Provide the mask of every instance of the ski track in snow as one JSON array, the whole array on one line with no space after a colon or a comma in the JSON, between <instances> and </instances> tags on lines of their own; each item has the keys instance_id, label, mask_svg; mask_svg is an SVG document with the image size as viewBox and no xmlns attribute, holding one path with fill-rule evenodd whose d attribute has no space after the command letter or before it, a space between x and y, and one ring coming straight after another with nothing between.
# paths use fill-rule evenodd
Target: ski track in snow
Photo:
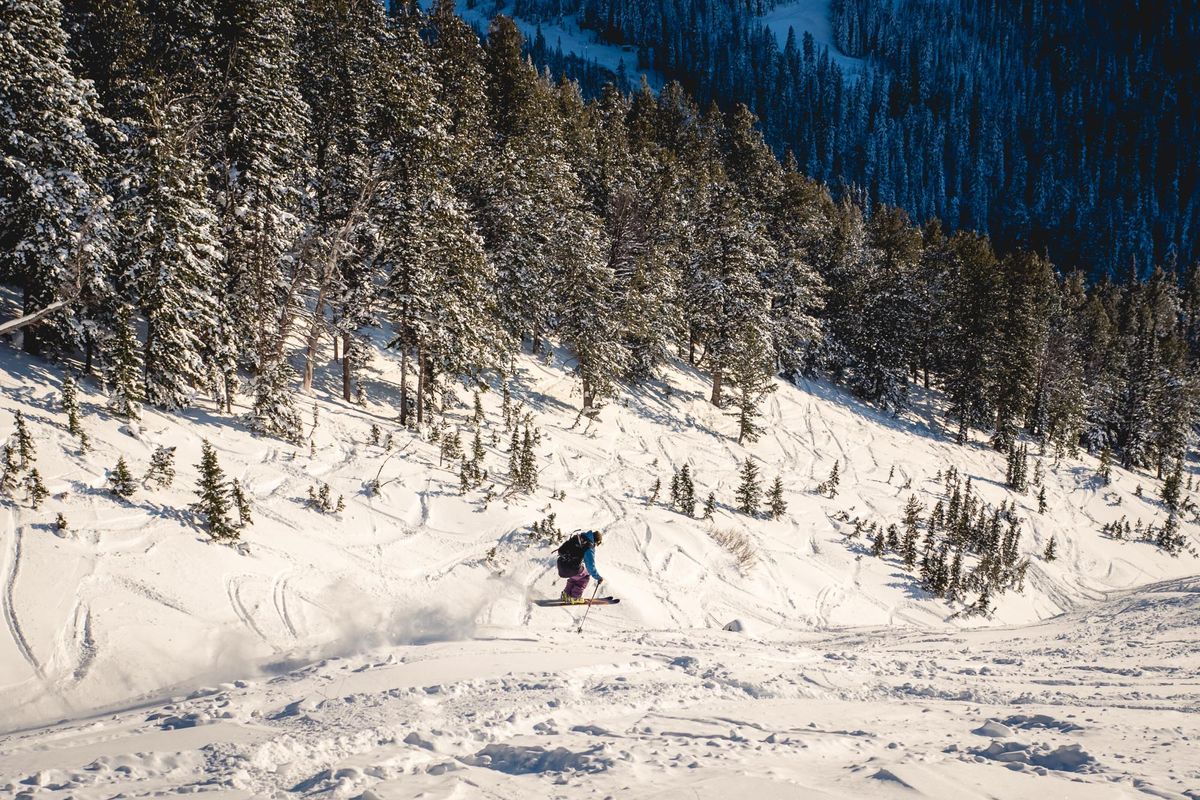
<instances>
[{"instance_id":1,"label":"ski track in snow","mask_svg":"<svg viewBox=\"0 0 1200 800\"><path fill-rule=\"evenodd\" d=\"M21 561L21 533L11 508L8 512L8 543L5 576L3 590L3 614L13 642L17 650L39 680L45 681L46 677L41 664L34 654L17 617L15 605L15 589Z\"/></svg>"}]
</instances>

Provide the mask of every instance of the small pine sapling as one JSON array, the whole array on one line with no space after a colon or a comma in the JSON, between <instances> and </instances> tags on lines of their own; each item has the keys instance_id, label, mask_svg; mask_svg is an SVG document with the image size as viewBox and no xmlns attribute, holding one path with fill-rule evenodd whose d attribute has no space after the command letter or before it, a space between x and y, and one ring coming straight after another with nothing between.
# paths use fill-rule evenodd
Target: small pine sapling
<instances>
[{"instance_id":1,"label":"small pine sapling","mask_svg":"<svg viewBox=\"0 0 1200 800\"><path fill-rule=\"evenodd\" d=\"M472 444L472 457L477 466L482 465L485 454L485 450L482 439L481 428L477 426L475 429Z\"/></svg>"},{"instance_id":2,"label":"small pine sapling","mask_svg":"<svg viewBox=\"0 0 1200 800\"><path fill-rule=\"evenodd\" d=\"M777 520L783 517L787 509L787 504L784 498L784 488L781 476L777 476L773 482L767 494L768 513L770 519Z\"/></svg>"},{"instance_id":3,"label":"small pine sapling","mask_svg":"<svg viewBox=\"0 0 1200 800\"><path fill-rule=\"evenodd\" d=\"M15 411L16 434L16 452L20 459L20 469L26 469L36 461L36 450L32 436L29 431L23 415L20 411Z\"/></svg>"},{"instance_id":4,"label":"small pine sapling","mask_svg":"<svg viewBox=\"0 0 1200 800\"><path fill-rule=\"evenodd\" d=\"M1164 480L1160 492L1160 496L1163 501L1170 510L1174 511L1178 509L1181 494L1182 480L1182 460L1178 460L1174 468L1167 476Z\"/></svg>"},{"instance_id":5,"label":"small pine sapling","mask_svg":"<svg viewBox=\"0 0 1200 800\"><path fill-rule=\"evenodd\" d=\"M0 460L2 468L0 472L0 490L9 495L17 487L17 477L20 473L21 469L17 461L15 451L11 444L5 444L0 450Z\"/></svg>"},{"instance_id":6,"label":"small pine sapling","mask_svg":"<svg viewBox=\"0 0 1200 800\"><path fill-rule=\"evenodd\" d=\"M661 477L656 477L649 494L647 498L646 504L650 505L658 501L661 490Z\"/></svg>"},{"instance_id":7,"label":"small pine sapling","mask_svg":"<svg viewBox=\"0 0 1200 800\"><path fill-rule=\"evenodd\" d=\"M1057 557L1057 548L1056 537L1052 536L1049 541L1048 541L1043 553L1043 557L1046 562L1053 562Z\"/></svg>"},{"instance_id":8,"label":"small pine sapling","mask_svg":"<svg viewBox=\"0 0 1200 800\"><path fill-rule=\"evenodd\" d=\"M485 417L481 399L480 391L476 390L473 397L473 413L472 420L475 424L478 427Z\"/></svg>"},{"instance_id":9,"label":"small pine sapling","mask_svg":"<svg viewBox=\"0 0 1200 800\"><path fill-rule=\"evenodd\" d=\"M1101 451L1097 473L1102 485L1108 486L1111 482L1111 462L1112 456L1110 447L1106 444Z\"/></svg>"},{"instance_id":10,"label":"small pine sapling","mask_svg":"<svg viewBox=\"0 0 1200 800\"><path fill-rule=\"evenodd\" d=\"M896 552L900 550L901 543L899 529L894 523L888 525L887 530L886 541L888 550L892 552Z\"/></svg>"},{"instance_id":11,"label":"small pine sapling","mask_svg":"<svg viewBox=\"0 0 1200 800\"><path fill-rule=\"evenodd\" d=\"M78 391L77 384L73 377L69 374L64 377L61 390L62 394L61 401L62 409L67 415L67 426L69 434L83 439L85 435L83 429L80 417L80 408L78 400Z\"/></svg>"},{"instance_id":12,"label":"small pine sapling","mask_svg":"<svg viewBox=\"0 0 1200 800\"><path fill-rule=\"evenodd\" d=\"M716 502L715 493L710 491L710 492L706 499L703 509L703 519L708 520L712 520L716 509Z\"/></svg>"},{"instance_id":13,"label":"small pine sapling","mask_svg":"<svg viewBox=\"0 0 1200 800\"><path fill-rule=\"evenodd\" d=\"M758 512L758 507L761 496L761 487L759 483L759 472L757 466L747 457L740 471L741 482L736 492L736 496L739 511L750 516L756 516Z\"/></svg>"},{"instance_id":14,"label":"small pine sapling","mask_svg":"<svg viewBox=\"0 0 1200 800\"><path fill-rule=\"evenodd\" d=\"M832 498L836 497L840 480L840 470L839 461L836 460L827 479L817 486L817 493Z\"/></svg>"},{"instance_id":15,"label":"small pine sapling","mask_svg":"<svg viewBox=\"0 0 1200 800\"><path fill-rule=\"evenodd\" d=\"M160 489L168 488L172 485L175 475L174 461L175 447L158 446L152 455L149 467L142 482L149 484L153 484Z\"/></svg>"},{"instance_id":16,"label":"small pine sapling","mask_svg":"<svg viewBox=\"0 0 1200 800\"><path fill-rule=\"evenodd\" d=\"M120 456L114 468L109 472L108 479L109 490L117 496L128 499L134 495L136 488L132 474L123 456Z\"/></svg>"},{"instance_id":17,"label":"small pine sapling","mask_svg":"<svg viewBox=\"0 0 1200 800\"><path fill-rule=\"evenodd\" d=\"M339 494L339 495L333 509L335 514L340 514L344 511L346 507L344 497L344 495Z\"/></svg>"},{"instance_id":18,"label":"small pine sapling","mask_svg":"<svg viewBox=\"0 0 1200 800\"><path fill-rule=\"evenodd\" d=\"M884 557L886 550L885 536L882 528L876 527L872 547L872 555L876 557Z\"/></svg>"},{"instance_id":19,"label":"small pine sapling","mask_svg":"<svg viewBox=\"0 0 1200 800\"><path fill-rule=\"evenodd\" d=\"M208 533L214 541L232 541L239 539L239 532L230 519L230 503L229 488L223 470L220 468L215 450L207 440L203 440L201 461L198 467L199 476L196 492L199 499L194 507L203 518Z\"/></svg>"},{"instance_id":20,"label":"small pine sapling","mask_svg":"<svg viewBox=\"0 0 1200 800\"><path fill-rule=\"evenodd\" d=\"M238 479L233 479L231 483L231 496L238 515L239 522L238 527L240 529L245 528L253 523L250 503L243 486Z\"/></svg>"},{"instance_id":21,"label":"small pine sapling","mask_svg":"<svg viewBox=\"0 0 1200 800\"><path fill-rule=\"evenodd\" d=\"M30 504L33 509L38 509L49 494L36 467L33 467L26 478L26 486Z\"/></svg>"},{"instance_id":22,"label":"small pine sapling","mask_svg":"<svg viewBox=\"0 0 1200 800\"><path fill-rule=\"evenodd\" d=\"M377 424L372 424L368 436L367 442L369 446L377 446L380 444L381 436L381 431Z\"/></svg>"},{"instance_id":23,"label":"small pine sapling","mask_svg":"<svg viewBox=\"0 0 1200 800\"><path fill-rule=\"evenodd\" d=\"M1045 514L1047 510L1046 488L1043 484L1039 492L1038 499L1038 514Z\"/></svg>"},{"instance_id":24,"label":"small pine sapling","mask_svg":"<svg viewBox=\"0 0 1200 800\"><path fill-rule=\"evenodd\" d=\"M890 484L893 479L895 471L895 465L893 464L890 468L888 477L886 481Z\"/></svg>"},{"instance_id":25,"label":"small pine sapling","mask_svg":"<svg viewBox=\"0 0 1200 800\"><path fill-rule=\"evenodd\" d=\"M673 471L669 492L671 510L678 510L679 504L679 484L680 482L678 469Z\"/></svg>"}]
</instances>

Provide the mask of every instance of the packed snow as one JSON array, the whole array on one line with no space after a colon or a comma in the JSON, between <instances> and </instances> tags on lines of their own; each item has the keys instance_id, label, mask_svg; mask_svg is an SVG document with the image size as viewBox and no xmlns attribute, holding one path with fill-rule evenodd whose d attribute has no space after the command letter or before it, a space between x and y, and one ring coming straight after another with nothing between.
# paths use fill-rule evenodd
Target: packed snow
<instances>
[{"instance_id":1,"label":"packed snow","mask_svg":"<svg viewBox=\"0 0 1200 800\"><path fill-rule=\"evenodd\" d=\"M91 450L82 454L58 407L61 370L7 349L0 351L0 432L21 409L37 440L38 466L52 495L40 509L6 502L0 559L0 597L7 634L0 641L0 792L19 797L149 796L215 790L223 796L436 797L1062 797L1200 797L1200 578L1200 561L1100 535L1106 521L1166 518L1151 477L1114 468L1111 486L1098 484L1095 459L1045 456L1048 510L1004 487L1004 458L979 441L955 446L931 394L899 419L860 404L825 383L780 384L765 404L765 438L745 447L735 444L736 421L708 404L705 376L680 363L605 408L596 421L578 416L578 387L563 353L517 360L511 395L540 430L538 492L506 497L507 448L497 383L481 394L491 501L482 489L461 495L456 464L439 465L438 445L400 429L394 418L399 362L381 350L369 369L365 406L342 403L331 381L305 408L312 440L296 446L250 435L235 419L201 407L126 423L106 415L97 386L80 386ZM930 598L896 558L876 559L838 512L893 522L912 493L928 508L944 488L935 475L953 465L991 502L1015 500L1026 529L1021 549L1032 561L1024 593L997 596L986 619ZM596 560L619 606L584 609L534 607L531 601L559 593L552 546L530 540L528 527L552 514L563 531L594 526L607 534ZM213 441L223 469L249 489L254 519L239 548L209 543L190 511L202 438ZM741 460L757 460L766 483L782 475L789 509L782 520L751 519L731 509ZM122 453L138 476L159 444L176 447L176 483L120 501L107 491L105 473ZM690 519L646 498L651 486L687 462L702 500L712 490L719 502L713 523ZM447 416L470 443L472 392L461 385ZM325 484L346 501L343 513L324 513L307 503L308 488ZM741 533L753 556L739 562L713 534ZM842 490L832 499L813 492L838 460ZM1039 557L1053 535L1060 557L1049 564ZM1183 523L1194 547L1198 525Z\"/></svg>"}]
</instances>

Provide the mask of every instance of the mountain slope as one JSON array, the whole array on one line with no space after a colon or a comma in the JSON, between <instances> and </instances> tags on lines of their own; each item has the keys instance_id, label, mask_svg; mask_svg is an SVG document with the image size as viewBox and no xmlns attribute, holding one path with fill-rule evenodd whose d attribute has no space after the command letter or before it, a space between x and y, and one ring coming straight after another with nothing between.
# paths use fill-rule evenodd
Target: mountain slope
<instances>
[{"instance_id":1,"label":"mountain slope","mask_svg":"<svg viewBox=\"0 0 1200 800\"><path fill-rule=\"evenodd\" d=\"M530 539L527 527L553 513L560 528L597 527L609 533L598 559L609 588L626 602L588 620L596 636L620 631L717 629L736 618L753 635L773 640L842 625L913 625L937 628L1037 621L1120 589L1196 571L1192 557L1171 558L1147 544L1107 540L1097 530L1123 515L1148 521L1163 516L1148 479L1115 469L1112 487L1098 489L1091 465L1068 459L1047 468L1048 514L1037 514L1034 497L1012 495L1003 485L1003 457L981 445L955 446L939 431L929 398L911 418L891 419L819 383L797 388L780 383L767 403L764 440L743 449L729 438L736 422L708 404L700 375L682 367L604 410L597 422L578 419L573 379L556 353L548 363L520 358L512 398L543 434L537 450L540 489L532 496L506 497L507 445L497 391L483 393L485 460L495 498L484 507L484 489L460 495L456 466L438 466L438 446L396 429L389 403L397 363L381 351L374 359L365 409L319 398L311 446L254 438L233 421L200 409L169 416L148 410L140 426L88 414L92 449L81 456L56 407L58 372L7 350L3 353L4 419L23 407L38 443L38 465L52 496L39 511L9 502L3 542L3 609L9 635L0 644L0 692L9 728L123 703L172 685L242 677L268 664L354 651L363 643L403 643L469 636L475 625L540 635L562 628L568 614L531 608L530 598L558 594L552 547ZM990 620L960 615L964 607L929 598L895 556L877 560L839 513L889 524L914 493L928 510L944 490L935 475L952 465L971 478L987 502L1014 499L1026 530L1020 549L1032 559L1024 594L998 597ZM213 440L225 471L248 489L254 517L241 550L209 543L190 512L202 437ZM176 447L178 476L171 490L141 490L129 501L118 500L105 489L105 472L122 454L139 477L156 445ZM760 464L765 483L781 474L789 509L780 521L747 518L732 510L739 466L748 455ZM712 490L719 503L713 523L688 519L664 506L672 469L690 463L701 501ZM743 567L711 535L712 529L744 533L756 563ZM321 513L305 499L323 484L346 499L344 513ZM460 407L448 413L469 448L470 393L460 391ZM833 500L812 492L838 460L842 490ZM367 443L372 424L394 440L391 450ZM1061 556L1051 564L1039 558L1052 535ZM646 504L655 478L664 486L658 503ZM101 408L101 395L86 392L84 407ZM58 533L51 523L61 511L70 527ZM364 483L379 478L379 495L367 494Z\"/></svg>"}]
</instances>

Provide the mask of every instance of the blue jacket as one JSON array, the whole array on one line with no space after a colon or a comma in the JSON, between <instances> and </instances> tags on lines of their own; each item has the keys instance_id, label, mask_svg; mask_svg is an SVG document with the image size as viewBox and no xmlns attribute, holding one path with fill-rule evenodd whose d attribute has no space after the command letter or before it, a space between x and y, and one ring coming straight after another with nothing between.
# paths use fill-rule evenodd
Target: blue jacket
<instances>
[{"instance_id":1,"label":"blue jacket","mask_svg":"<svg viewBox=\"0 0 1200 800\"><path fill-rule=\"evenodd\" d=\"M594 556L595 550L595 537L593 531L587 531L580 534L581 538L588 543L584 550L583 561L585 567L592 578L598 581L602 580L601 576L596 568Z\"/></svg>"}]
</instances>

